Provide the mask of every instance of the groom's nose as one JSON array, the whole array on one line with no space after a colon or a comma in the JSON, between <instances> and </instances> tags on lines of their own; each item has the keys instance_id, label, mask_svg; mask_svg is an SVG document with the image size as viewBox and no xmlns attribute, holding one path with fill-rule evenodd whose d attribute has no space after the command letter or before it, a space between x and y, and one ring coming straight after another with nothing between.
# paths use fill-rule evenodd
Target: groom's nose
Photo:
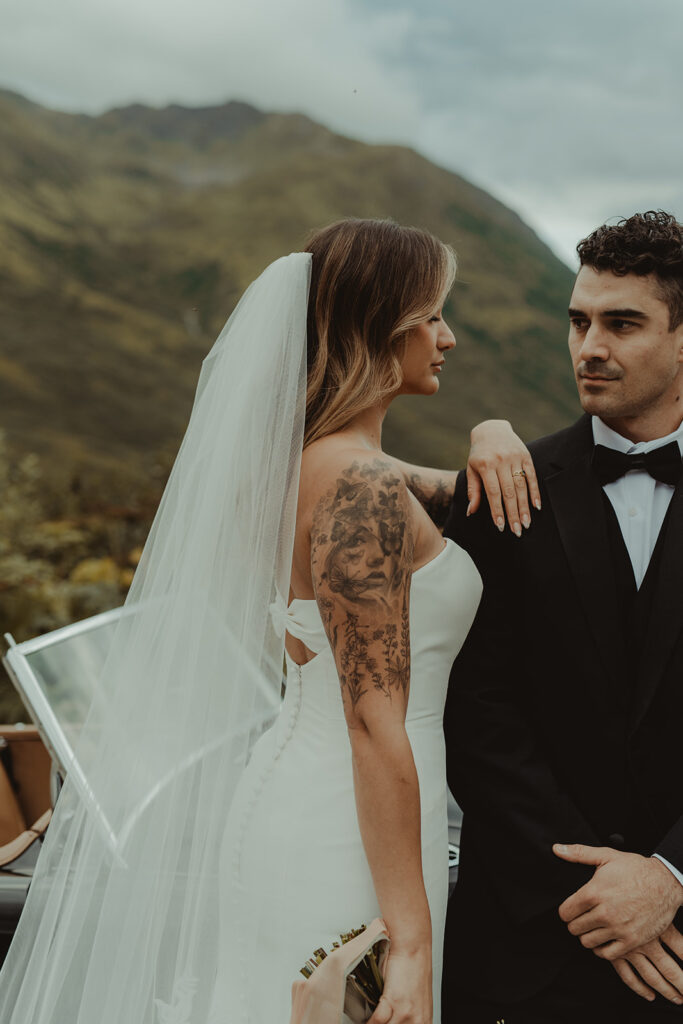
<instances>
[{"instance_id":1,"label":"groom's nose","mask_svg":"<svg viewBox=\"0 0 683 1024\"><path fill-rule=\"evenodd\" d=\"M610 351L605 332L601 329L599 324L592 323L584 336L580 351L580 360L587 363L596 362L605 362L609 359Z\"/></svg>"}]
</instances>

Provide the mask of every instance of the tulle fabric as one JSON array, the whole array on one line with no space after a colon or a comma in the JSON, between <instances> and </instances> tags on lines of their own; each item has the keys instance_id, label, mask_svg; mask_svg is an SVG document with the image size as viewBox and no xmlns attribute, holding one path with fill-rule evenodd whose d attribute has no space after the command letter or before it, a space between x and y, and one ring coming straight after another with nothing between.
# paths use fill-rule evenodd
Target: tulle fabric
<instances>
[{"instance_id":1,"label":"tulle fabric","mask_svg":"<svg viewBox=\"0 0 683 1024\"><path fill-rule=\"evenodd\" d=\"M0 1022L12 1024L206 1024L217 968L219 855L233 794L254 742L273 721L281 698L283 639L273 628L269 608L279 594L288 594L305 409L306 354L305 335L311 256L300 252L277 261L248 289L204 362L189 425L151 531L89 715L76 746L89 789L68 778L57 803L19 927L0 976Z\"/></svg>"}]
</instances>

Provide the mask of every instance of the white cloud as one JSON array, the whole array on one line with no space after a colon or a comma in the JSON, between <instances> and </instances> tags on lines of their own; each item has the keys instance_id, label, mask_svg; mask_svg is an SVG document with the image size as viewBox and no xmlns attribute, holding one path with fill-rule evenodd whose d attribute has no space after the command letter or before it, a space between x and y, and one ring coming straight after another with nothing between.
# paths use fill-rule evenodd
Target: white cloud
<instances>
[{"instance_id":1,"label":"white cloud","mask_svg":"<svg viewBox=\"0 0 683 1024\"><path fill-rule=\"evenodd\" d=\"M95 112L129 102L207 104L239 97L265 109L300 110L340 132L368 140L405 142L488 189L515 208L569 261L576 239L609 216L662 206L683 215L683 186L679 185L683 148L679 108L683 85L683 64L679 56L683 9L679 0L575 0L569 5L540 0L360 0L317 0L196 0L192 6L169 0L59 0L24 0L3 14L0 60L4 84L60 108Z\"/></svg>"},{"instance_id":2,"label":"white cloud","mask_svg":"<svg viewBox=\"0 0 683 1024\"><path fill-rule=\"evenodd\" d=\"M155 105L175 101L199 105L240 97L266 109L300 110L343 131L365 138L377 136L409 138L417 120L418 98L409 91L401 93L390 70L381 66L367 36L349 15L344 0L289 0L285 3L224 4L214 0L203 0L193 5L173 5L161 0L120 0L116 5L76 0L56 5L48 0L34 0L17 9L4 24L0 45L0 65L5 82L44 102L63 108L97 113L110 106L141 100ZM385 16L379 29L383 32L401 31L394 17Z\"/></svg>"}]
</instances>

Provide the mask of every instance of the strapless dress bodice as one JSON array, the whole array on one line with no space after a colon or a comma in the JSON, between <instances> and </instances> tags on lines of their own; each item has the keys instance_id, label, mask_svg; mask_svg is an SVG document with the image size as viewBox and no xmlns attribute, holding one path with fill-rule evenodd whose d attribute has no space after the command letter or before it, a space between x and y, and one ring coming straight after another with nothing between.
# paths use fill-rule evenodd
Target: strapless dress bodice
<instances>
[{"instance_id":1,"label":"strapless dress bodice","mask_svg":"<svg viewBox=\"0 0 683 1024\"><path fill-rule=\"evenodd\" d=\"M406 720L408 724L420 721L441 725L449 670L469 630L481 596L481 579L468 553L448 538L438 555L412 573L410 603L411 683ZM288 708L294 696L292 689L302 689L297 697L308 710L337 720L344 715L338 674L316 601L295 599L285 608L283 602L272 609L280 629L301 640L316 657L300 666L286 654L287 674L290 690L283 711Z\"/></svg>"}]
</instances>

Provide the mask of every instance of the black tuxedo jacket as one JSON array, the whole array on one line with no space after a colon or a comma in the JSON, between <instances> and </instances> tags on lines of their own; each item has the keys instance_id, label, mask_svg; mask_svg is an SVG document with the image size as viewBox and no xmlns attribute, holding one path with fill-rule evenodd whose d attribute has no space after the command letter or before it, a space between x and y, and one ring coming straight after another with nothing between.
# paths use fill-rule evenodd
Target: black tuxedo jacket
<instances>
[{"instance_id":1,"label":"black tuxedo jacket","mask_svg":"<svg viewBox=\"0 0 683 1024\"><path fill-rule=\"evenodd\" d=\"M590 417L584 416L575 425L530 445L540 483L543 507L521 539L496 530L486 507L468 519L465 474L461 474L445 532L471 554L484 580L483 598L475 623L451 674L445 721L449 785L464 813L459 880L449 906L444 967L444 996L455 986L497 999L519 1000L547 986L569 957L593 957L570 935L556 913L561 902L591 877L594 869L559 861L550 850L554 842L605 845L647 855L658 852L683 872L683 484L676 487L658 549L659 570L650 581L651 605L638 633L623 618L605 496L589 465L593 443Z\"/></svg>"}]
</instances>

